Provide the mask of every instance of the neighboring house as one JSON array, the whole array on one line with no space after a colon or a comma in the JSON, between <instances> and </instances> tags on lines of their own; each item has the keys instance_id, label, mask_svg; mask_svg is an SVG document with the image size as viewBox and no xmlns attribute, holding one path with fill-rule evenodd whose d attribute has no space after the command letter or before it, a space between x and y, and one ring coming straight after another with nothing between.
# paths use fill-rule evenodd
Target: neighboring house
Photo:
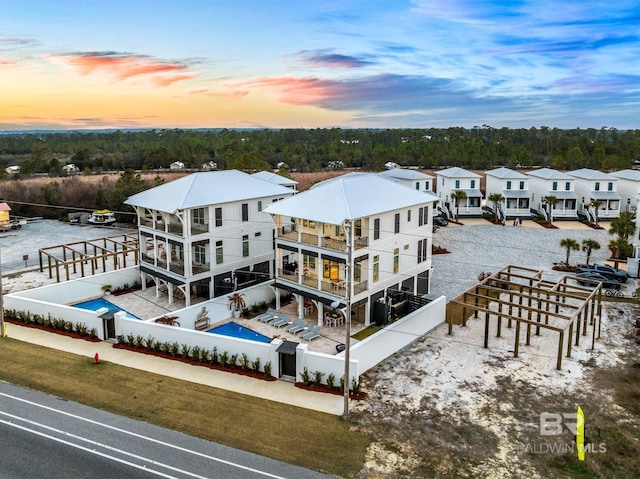
<instances>
[{"instance_id":1,"label":"neighboring house","mask_svg":"<svg viewBox=\"0 0 640 479\"><path fill-rule=\"evenodd\" d=\"M640 193L640 171L633 169L627 169L610 173L611 176L617 178L617 190L621 198L621 202L620 211L637 211L637 197Z\"/></svg>"},{"instance_id":2,"label":"neighboring house","mask_svg":"<svg viewBox=\"0 0 640 479\"><path fill-rule=\"evenodd\" d=\"M12 175L20 173L20 166L16 165L13 165L8 167L4 170L10 175Z\"/></svg>"},{"instance_id":3,"label":"neighboring house","mask_svg":"<svg viewBox=\"0 0 640 479\"><path fill-rule=\"evenodd\" d=\"M403 185L411 188L417 191L433 193L434 189L434 183L435 177L431 175L412 170L399 168L393 168L379 173L379 175L397 182Z\"/></svg>"},{"instance_id":4,"label":"neighboring house","mask_svg":"<svg viewBox=\"0 0 640 479\"><path fill-rule=\"evenodd\" d=\"M185 169L185 165L183 162L179 161L174 161L176 162L172 162L169 167L171 171L172 170L181 170Z\"/></svg>"},{"instance_id":5,"label":"neighboring house","mask_svg":"<svg viewBox=\"0 0 640 479\"><path fill-rule=\"evenodd\" d=\"M289 178L287 178L272 172L262 171L250 175L252 176L268 182L274 184L287 187L296 190L298 182Z\"/></svg>"},{"instance_id":6,"label":"neighboring house","mask_svg":"<svg viewBox=\"0 0 640 479\"><path fill-rule=\"evenodd\" d=\"M526 173L530 177L529 188L531 192L531 207L535 212L549 216L549 206L545 203L544 198L551 196L555 197L557 201L553 208L553 217L547 219L577 219L577 195L575 189L575 184L576 178L565 173L560 172L554 169L547 168L543 168Z\"/></svg>"},{"instance_id":7,"label":"neighboring house","mask_svg":"<svg viewBox=\"0 0 640 479\"><path fill-rule=\"evenodd\" d=\"M449 217L453 217L456 212L456 202L452 198L453 191L462 191L466 194L466 198L460 200L458 211L459 216L474 216L479 217L482 213L482 203L483 195L480 189L480 175L465 170L459 167L452 167L436 172L437 182L436 190L440 201L438 207L442 209Z\"/></svg>"},{"instance_id":8,"label":"neighboring house","mask_svg":"<svg viewBox=\"0 0 640 479\"><path fill-rule=\"evenodd\" d=\"M575 190L578 197L578 210L588 216L591 221L595 221L596 217L590 202L595 200L599 201L600 205L597 212L597 219L611 219L619 217L621 202L621 197L617 190L618 181L616 177L596 170L585 168L567 172L567 174L575 178Z\"/></svg>"},{"instance_id":9,"label":"neighboring house","mask_svg":"<svg viewBox=\"0 0 640 479\"><path fill-rule=\"evenodd\" d=\"M143 286L149 280L153 280L158 288L166 286L171 303L174 286L184 294L188 307L191 294L210 299L272 278L274 224L270 215L262 211L268 204L294 194L291 189L269 183L237 170L195 173L131 196L124 202L137 210L140 247L140 267Z\"/></svg>"},{"instance_id":10,"label":"neighboring house","mask_svg":"<svg viewBox=\"0 0 640 479\"><path fill-rule=\"evenodd\" d=\"M273 215L277 227L276 246L276 275L275 288L293 293L299 305L299 317L307 316L320 323L339 314L336 309L346 307L347 297L351 305L351 319L368 324L385 320L385 315L392 313L396 299L407 293L421 295L429 293L431 276L432 220L431 209L436 198L433 194L418 192L374 174L357 174L338 177L315 185L311 189L269 206L265 210Z\"/></svg>"},{"instance_id":11,"label":"neighboring house","mask_svg":"<svg viewBox=\"0 0 640 479\"><path fill-rule=\"evenodd\" d=\"M502 195L504 199L498 206L498 214L500 219L504 219L527 218L531 216L530 205L531 207L531 193L529 190L529 177L519 172L503 167L486 171L486 192L485 196L488 202L491 195L497 193Z\"/></svg>"},{"instance_id":12,"label":"neighboring house","mask_svg":"<svg viewBox=\"0 0 640 479\"><path fill-rule=\"evenodd\" d=\"M75 164L67 164L62 167L63 171L67 173L71 173L78 172L79 170L76 166Z\"/></svg>"},{"instance_id":13,"label":"neighboring house","mask_svg":"<svg viewBox=\"0 0 640 479\"><path fill-rule=\"evenodd\" d=\"M214 161L210 161L201 165L201 170L206 171L218 170L217 169L217 163L213 162Z\"/></svg>"},{"instance_id":14,"label":"neighboring house","mask_svg":"<svg viewBox=\"0 0 640 479\"><path fill-rule=\"evenodd\" d=\"M6 225L10 224L10 213L11 209L9 205L7 203L3 202L1 203L0 204L0 225Z\"/></svg>"}]
</instances>

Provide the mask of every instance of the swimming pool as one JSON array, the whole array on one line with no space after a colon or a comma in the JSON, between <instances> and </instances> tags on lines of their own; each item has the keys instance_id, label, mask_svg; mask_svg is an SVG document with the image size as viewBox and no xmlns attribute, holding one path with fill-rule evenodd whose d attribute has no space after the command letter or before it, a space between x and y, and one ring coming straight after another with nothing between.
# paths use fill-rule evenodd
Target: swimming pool
<instances>
[{"instance_id":1,"label":"swimming pool","mask_svg":"<svg viewBox=\"0 0 640 479\"><path fill-rule=\"evenodd\" d=\"M207 331L207 332L238 338L261 342L270 343L272 339L259 333L234 322L230 322L225 324Z\"/></svg>"},{"instance_id":2,"label":"swimming pool","mask_svg":"<svg viewBox=\"0 0 640 479\"><path fill-rule=\"evenodd\" d=\"M141 319L117 306L103 298L94 299L78 303L71 305L74 307L92 311L96 311L101 308L107 308L108 310L123 311L126 313L126 317L130 319L134 319L138 320Z\"/></svg>"}]
</instances>

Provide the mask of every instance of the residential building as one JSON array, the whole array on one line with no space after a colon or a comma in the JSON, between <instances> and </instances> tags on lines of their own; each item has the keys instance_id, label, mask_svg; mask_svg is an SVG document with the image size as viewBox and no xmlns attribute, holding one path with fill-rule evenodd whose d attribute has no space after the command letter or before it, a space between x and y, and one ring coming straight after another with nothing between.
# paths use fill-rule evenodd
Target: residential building
<instances>
[{"instance_id":1,"label":"residential building","mask_svg":"<svg viewBox=\"0 0 640 479\"><path fill-rule=\"evenodd\" d=\"M636 211L637 206L636 201L637 197L640 193L640 170L632 169L627 169L610 173L611 176L617 178L617 190L621 198L620 211Z\"/></svg>"},{"instance_id":2,"label":"residential building","mask_svg":"<svg viewBox=\"0 0 640 479\"><path fill-rule=\"evenodd\" d=\"M294 180L277 174L272 172L262 171L253 174L252 176L268 182L274 184L283 186L296 190L298 182Z\"/></svg>"},{"instance_id":3,"label":"residential building","mask_svg":"<svg viewBox=\"0 0 640 479\"><path fill-rule=\"evenodd\" d=\"M351 319L368 325L393 311L395 298L402 297L403 292L420 296L429 292L431 279L432 211L435 195L414 190L375 174L353 174L334 178L318 184L306 191L269 206L265 210L272 214L277 228L276 241L276 271L275 288L293 293L298 303L300 317L307 316L321 324L330 315L337 314L336 309L351 304Z\"/></svg>"},{"instance_id":4,"label":"residential building","mask_svg":"<svg viewBox=\"0 0 640 479\"><path fill-rule=\"evenodd\" d=\"M531 192L531 207L534 212L547 216L549 220L560 219L577 219L577 195L575 189L575 184L576 178L565 173L549 168L542 168L527 173L530 179L529 184L529 188ZM549 206L545 200L548 197L553 197L557 200L552 209L552 217L549 219Z\"/></svg>"},{"instance_id":5,"label":"residential building","mask_svg":"<svg viewBox=\"0 0 640 479\"><path fill-rule=\"evenodd\" d=\"M392 168L381 172L380 171L379 175L397 182L403 185L414 189L417 191L433 193L434 189L434 183L435 177L415 170L400 168Z\"/></svg>"},{"instance_id":6,"label":"residential building","mask_svg":"<svg viewBox=\"0 0 640 479\"><path fill-rule=\"evenodd\" d=\"M12 165L5 168L6 173L10 175L14 175L20 173L20 166L16 165Z\"/></svg>"},{"instance_id":7,"label":"residential building","mask_svg":"<svg viewBox=\"0 0 640 479\"><path fill-rule=\"evenodd\" d=\"M76 165L72 163L68 164L67 164L62 167L63 171L67 173L74 173L79 171Z\"/></svg>"},{"instance_id":8,"label":"residential building","mask_svg":"<svg viewBox=\"0 0 640 479\"><path fill-rule=\"evenodd\" d=\"M264 212L266 205L294 194L292 189L270 183L235 170L195 173L131 196L125 203L133 207L137 213L140 242L140 267L143 286L150 280L154 282L159 294L160 288L167 289L170 302L174 293L184 295L188 306L192 294L208 299L272 278L274 225L270 215Z\"/></svg>"},{"instance_id":9,"label":"residential building","mask_svg":"<svg viewBox=\"0 0 640 479\"><path fill-rule=\"evenodd\" d=\"M531 193L529 189L529 177L526 175L508 168L502 167L486 172L486 196L487 200L494 194L501 194L504 200L498 204L498 212L499 218L504 219L527 218L531 216L530 204L531 202Z\"/></svg>"},{"instance_id":10,"label":"residential building","mask_svg":"<svg viewBox=\"0 0 640 479\"><path fill-rule=\"evenodd\" d=\"M185 169L185 165L183 162L179 161L174 161L176 162L172 162L169 167L171 171L172 170L181 170Z\"/></svg>"},{"instance_id":11,"label":"residential building","mask_svg":"<svg viewBox=\"0 0 640 479\"><path fill-rule=\"evenodd\" d=\"M596 219L611 219L619 217L621 202L621 197L617 191L618 180L614 176L595 170L585 168L567 172L567 174L575 178L575 190L578 197L578 210L586 215L590 221L596 221ZM597 201L599 205L597 211L594 211L593 202Z\"/></svg>"},{"instance_id":12,"label":"residential building","mask_svg":"<svg viewBox=\"0 0 640 479\"><path fill-rule=\"evenodd\" d=\"M482 203L483 195L480 189L480 182L481 176L472 172L467 171L459 167L452 167L436 172L437 182L436 191L440 202L438 206L449 218L455 215L471 217L479 217L482 213ZM466 197L459 200L459 205L452 195L455 192L463 192Z\"/></svg>"}]
</instances>

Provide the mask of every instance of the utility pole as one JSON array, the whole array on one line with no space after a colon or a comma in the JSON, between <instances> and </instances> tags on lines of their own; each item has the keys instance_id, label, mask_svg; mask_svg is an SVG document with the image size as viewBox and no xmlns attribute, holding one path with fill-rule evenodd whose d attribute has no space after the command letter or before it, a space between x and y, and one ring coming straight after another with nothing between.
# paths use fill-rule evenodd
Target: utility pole
<instances>
[{"instance_id":1,"label":"utility pole","mask_svg":"<svg viewBox=\"0 0 640 479\"><path fill-rule=\"evenodd\" d=\"M345 273L346 279L345 283L346 297L346 308L345 317L346 327L345 350L344 397L344 410L343 415L344 419L348 419L349 415L349 395L350 377L349 373L350 365L350 346L351 324L351 287L352 253L353 249L352 240L352 230L350 221L346 220L343 225L346 241L346 248L347 258L345 268Z\"/></svg>"}]
</instances>

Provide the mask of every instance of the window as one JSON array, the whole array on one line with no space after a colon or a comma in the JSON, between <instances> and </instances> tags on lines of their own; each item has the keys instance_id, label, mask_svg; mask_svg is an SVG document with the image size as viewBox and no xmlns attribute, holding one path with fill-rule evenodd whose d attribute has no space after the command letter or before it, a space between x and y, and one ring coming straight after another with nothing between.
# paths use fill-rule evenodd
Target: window
<instances>
[{"instance_id":1,"label":"window","mask_svg":"<svg viewBox=\"0 0 640 479\"><path fill-rule=\"evenodd\" d=\"M400 232L400 214L398 213L396 213L394 217L394 233L396 233L396 234Z\"/></svg>"},{"instance_id":2,"label":"window","mask_svg":"<svg viewBox=\"0 0 640 479\"><path fill-rule=\"evenodd\" d=\"M204 212L205 212L204 208L197 208L192 210L192 220L194 224L198 224L203 225L205 224Z\"/></svg>"},{"instance_id":3,"label":"window","mask_svg":"<svg viewBox=\"0 0 640 479\"><path fill-rule=\"evenodd\" d=\"M223 262L223 243L220 239L220 241L216 241L216 264L222 264Z\"/></svg>"},{"instance_id":4,"label":"window","mask_svg":"<svg viewBox=\"0 0 640 479\"><path fill-rule=\"evenodd\" d=\"M611 182L609 182L607 186L608 191L613 191L613 183Z\"/></svg>"},{"instance_id":5,"label":"window","mask_svg":"<svg viewBox=\"0 0 640 479\"><path fill-rule=\"evenodd\" d=\"M552 189L553 191L557 191L558 187L558 185L557 181L554 181L552 184Z\"/></svg>"},{"instance_id":6,"label":"window","mask_svg":"<svg viewBox=\"0 0 640 479\"><path fill-rule=\"evenodd\" d=\"M261 212L263 207L262 201L260 199L257 204L258 210L258 212Z\"/></svg>"},{"instance_id":7,"label":"window","mask_svg":"<svg viewBox=\"0 0 640 479\"><path fill-rule=\"evenodd\" d=\"M261 237L261 232L255 232L254 235L254 237Z\"/></svg>"},{"instance_id":8,"label":"window","mask_svg":"<svg viewBox=\"0 0 640 479\"><path fill-rule=\"evenodd\" d=\"M525 183L524 181L520 181L519 184L519 188L520 190L524 190Z\"/></svg>"},{"instance_id":9,"label":"window","mask_svg":"<svg viewBox=\"0 0 640 479\"><path fill-rule=\"evenodd\" d=\"M415 189L418 190L420 189L420 185L419 182L416 182L415 185Z\"/></svg>"},{"instance_id":10,"label":"window","mask_svg":"<svg viewBox=\"0 0 640 479\"><path fill-rule=\"evenodd\" d=\"M374 282L379 280L379 256L375 255L373 259L373 280Z\"/></svg>"},{"instance_id":11,"label":"window","mask_svg":"<svg viewBox=\"0 0 640 479\"><path fill-rule=\"evenodd\" d=\"M427 253L428 241L427 239L423 239L418 241L417 263L418 262L419 263L423 262L427 260Z\"/></svg>"},{"instance_id":12,"label":"window","mask_svg":"<svg viewBox=\"0 0 640 479\"><path fill-rule=\"evenodd\" d=\"M359 282L361 281L361 264L359 263L355 263L354 266L354 281Z\"/></svg>"},{"instance_id":13,"label":"window","mask_svg":"<svg viewBox=\"0 0 640 479\"><path fill-rule=\"evenodd\" d=\"M425 190L428 191L430 190L429 185L429 181L425 181Z\"/></svg>"},{"instance_id":14,"label":"window","mask_svg":"<svg viewBox=\"0 0 640 479\"><path fill-rule=\"evenodd\" d=\"M217 227L221 227L222 225L222 208L215 208L215 226Z\"/></svg>"},{"instance_id":15,"label":"window","mask_svg":"<svg viewBox=\"0 0 640 479\"><path fill-rule=\"evenodd\" d=\"M248 257L249 255L249 242L248 235L243 235L242 240L242 251L243 257Z\"/></svg>"},{"instance_id":16,"label":"window","mask_svg":"<svg viewBox=\"0 0 640 479\"><path fill-rule=\"evenodd\" d=\"M394 250L393 265L393 271L394 273L398 273L399 269L399 248L395 248Z\"/></svg>"},{"instance_id":17,"label":"window","mask_svg":"<svg viewBox=\"0 0 640 479\"><path fill-rule=\"evenodd\" d=\"M470 183L470 188L473 189L475 188L475 180L471 180Z\"/></svg>"},{"instance_id":18,"label":"window","mask_svg":"<svg viewBox=\"0 0 640 479\"><path fill-rule=\"evenodd\" d=\"M455 188L458 189L460 188L460 180L455 180Z\"/></svg>"},{"instance_id":19,"label":"window","mask_svg":"<svg viewBox=\"0 0 640 479\"><path fill-rule=\"evenodd\" d=\"M595 182L595 191L599 191L600 189L600 182Z\"/></svg>"},{"instance_id":20,"label":"window","mask_svg":"<svg viewBox=\"0 0 640 479\"><path fill-rule=\"evenodd\" d=\"M407 213L407 222L411 222L411 210L408 210Z\"/></svg>"},{"instance_id":21,"label":"window","mask_svg":"<svg viewBox=\"0 0 640 479\"><path fill-rule=\"evenodd\" d=\"M304 269L315 270L316 268L316 258L315 256L307 255L303 255L303 265Z\"/></svg>"},{"instance_id":22,"label":"window","mask_svg":"<svg viewBox=\"0 0 640 479\"><path fill-rule=\"evenodd\" d=\"M381 219L377 218L375 219L374 220L374 240L376 240L380 238L380 220Z\"/></svg>"},{"instance_id":23,"label":"window","mask_svg":"<svg viewBox=\"0 0 640 479\"><path fill-rule=\"evenodd\" d=\"M361 237L362 235L362 220L360 219L358 219L354 221L354 235L357 237Z\"/></svg>"},{"instance_id":24,"label":"window","mask_svg":"<svg viewBox=\"0 0 640 479\"><path fill-rule=\"evenodd\" d=\"M566 182L565 185L565 191L570 191L570 182Z\"/></svg>"},{"instance_id":25,"label":"window","mask_svg":"<svg viewBox=\"0 0 640 479\"><path fill-rule=\"evenodd\" d=\"M511 190L512 183L511 181L507 181L506 184L506 188L507 190Z\"/></svg>"},{"instance_id":26,"label":"window","mask_svg":"<svg viewBox=\"0 0 640 479\"><path fill-rule=\"evenodd\" d=\"M194 248L194 261L197 263L202 264L206 264L206 247L203 245L195 245Z\"/></svg>"},{"instance_id":27,"label":"window","mask_svg":"<svg viewBox=\"0 0 640 479\"><path fill-rule=\"evenodd\" d=\"M243 203L242 206L242 221L244 222L248 221L248 205L247 203Z\"/></svg>"},{"instance_id":28,"label":"window","mask_svg":"<svg viewBox=\"0 0 640 479\"><path fill-rule=\"evenodd\" d=\"M419 208L419 216L418 220L419 222L419 226L425 225L428 224L429 207L427 206L428 207L423 207Z\"/></svg>"}]
</instances>

